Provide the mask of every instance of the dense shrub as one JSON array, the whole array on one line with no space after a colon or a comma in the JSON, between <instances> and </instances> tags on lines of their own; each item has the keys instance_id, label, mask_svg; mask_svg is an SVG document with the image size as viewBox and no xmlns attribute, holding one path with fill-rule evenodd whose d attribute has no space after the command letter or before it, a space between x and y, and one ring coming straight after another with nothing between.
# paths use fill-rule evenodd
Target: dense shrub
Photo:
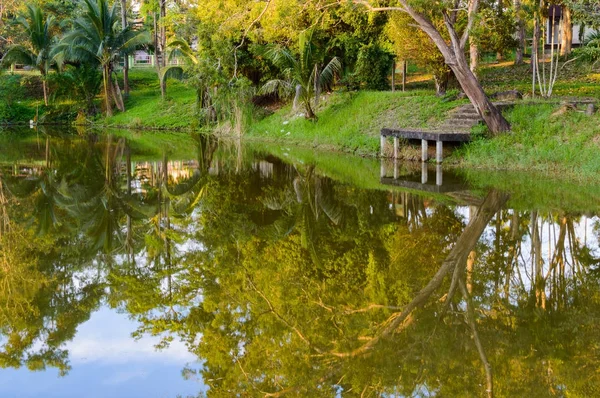
<instances>
[{"instance_id":1,"label":"dense shrub","mask_svg":"<svg viewBox=\"0 0 600 398\"><path fill-rule=\"evenodd\" d=\"M386 90L390 88L389 76L391 76L394 57L391 53L377 44L369 44L361 47L359 52L354 76L356 80L365 85L365 88L371 90Z\"/></svg>"},{"instance_id":2,"label":"dense shrub","mask_svg":"<svg viewBox=\"0 0 600 398\"><path fill-rule=\"evenodd\" d=\"M30 109L20 102L26 98L26 92L21 83L21 76L17 75L7 75L0 77L0 123L7 123L24 122L29 120L33 117L35 112Z\"/></svg>"},{"instance_id":3,"label":"dense shrub","mask_svg":"<svg viewBox=\"0 0 600 398\"><path fill-rule=\"evenodd\" d=\"M51 90L52 95L56 98L65 98L74 101L80 108L85 109L86 113L90 114L94 114L97 110L94 103L94 99L100 91L102 83L102 76L98 69L92 66L80 65L82 66L68 66L62 73L49 75Z\"/></svg>"}]
</instances>

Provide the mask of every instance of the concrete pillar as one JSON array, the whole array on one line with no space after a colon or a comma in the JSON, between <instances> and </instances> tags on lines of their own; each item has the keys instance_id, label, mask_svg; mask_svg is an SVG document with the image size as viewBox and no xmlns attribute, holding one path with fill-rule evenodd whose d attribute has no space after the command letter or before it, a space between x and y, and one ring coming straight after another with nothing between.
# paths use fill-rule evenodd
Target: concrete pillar
<instances>
[{"instance_id":1,"label":"concrete pillar","mask_svg":"<svg viewBox=\"0 0 600 398\"><path fill-rule=\"evenodd\" d=\"M380 140L380 151L382 159L384 156L385 158L385 151L386 137L383 135L381 135Z\"/></svg>"},{"instance_id":2,"label":"concrete pillar","mask_svg":"<svg viewBox=\"0 0 600 398\"><path fill-rule=\"evenodd\" d=\"M393 168L394 166L394 179L398 179L398 164L397 159L394 159Z\"/></svg>"},{"instance_id":3,"label":"concrete pillar","mask_svg":"<svg viewBox=\"0 0 600 398\"><path fill-rule=\"evenodd\" d=\"M385 161L386 160L382 158L381 161L380 172L380 176L381 178L385 178L387 173Z\"/></svg>"},{"instance_id":4,"label":"concrete pillar","mask_svg":"<svg viewBox=\"0 0 600 398\"><path fill-rule=\"evenodd\" d=\"M394 159L398 159L399 149L399 141L398 137L394 137L394 155Z\"/></svg>"},{"instance_id":5,"label":"concrete pillar","mask_svg":"<svg viewBox=\"0 0 600 398\"><path fill-rule=\"evenodd\" d=\"M422 163L422 176L421 183L423 184L427 184L428 180L428 166L426 163Z\"/></svg>"},{"instance_id":6,"label":"concrete pillar","mask_svg":"<svg viewBox=\"0 0 600 398\"><path fill-rule=\"evenodd\" d=\"M436 141L436 163L442 163L443 157L443 143L441 140L437 140L439 141Z\"/></svg>"},{"instance_id":7,"label":"concrete pillar","mask_svg":"<svg viewBox=\"0 0 600 398\"><path fill-rule=\"evenodd\" d=\"M438 186L442 186L443 180L442 167L439 163L436 167L436 185Z\"/></svg>"},{"instance_id":8,"label":"concrete pillar","mask_svg":"<svg viewBox=\"0 0 600 398\"><path fill-rule=\"evenodd\" d=\"M428 159L428 141L424 139L422 139L422 154L421 159L422 157L422 162L426 162Z\"/></svg>"}]
</instances>

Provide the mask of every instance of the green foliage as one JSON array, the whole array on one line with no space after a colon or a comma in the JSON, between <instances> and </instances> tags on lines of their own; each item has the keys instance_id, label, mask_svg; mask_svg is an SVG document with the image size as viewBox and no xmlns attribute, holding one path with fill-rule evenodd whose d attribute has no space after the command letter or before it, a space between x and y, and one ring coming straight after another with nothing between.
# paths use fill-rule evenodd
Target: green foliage
<instances>
[{"instance_id":1,"label":"green foliage","mask_svg":"<svg viewBox=\"0 0 600 398\"><path fill-rule=\"evenodd\" d=\"M111 7L107 0L84 0L85 9L82 15L73 21L74 29L64 36L60 43L54 50L56 57L61 63L65 61L83 62L92 67L98 65L102 67L106 110L107 116L112 116L112 99L119 105L121 100L115 90L112 76L117 58L133 51L139 46L150 42L150 34L145 30L135 30L132 26L120 27L119 3L115 2Z\"/></svg>"},{"instance_id":2,"label":"green foliage","mask_svg":"<svg viewBox=\"0 0 600 398\"><path fill-rule=\"evenodd\" d=\"M0 77L0 124L19 122L26 122L33 118L34 111L24 103L26 96L26 92L24 88L21 84L21 77L17 75L5 75Z\"/></svg>"},{"instance_id":3,"label":"green foliage","mask_svg":"<svg viewBox=\"0 0 600 398\"><path fill-rule=\"evenodd\" d=\"M56 87L53 91L55 96L60 98L74 101L80 106L89 114L95 114L96 108L94 100L101 88L102 82L102 75L95 67L85 64L76 67L68 65L60 74L53 74L49 76L49 81L50 85Z\"/></svg>"},{"instance_id":4,"label":"green foliage","mask_svg":"<svg viewBox=\"0 0 600 398\"><path fill-rule=\"evenodd\" d=\"M578 48L573 51L573 56L579 60L590 63L595 66L600 59L600 32L594 32L587 36L584 42L582 47Z\"/></svg>"},{"instance_id":5,"label":"green foliage","mask_svg":"<svg viewBox=\"0 0 600 398\"><path fill-rule=\"evenodd\" d=\"M317 101L321 91L328 86L341 71L341 61L335 57L325 64L325 56L316 46L314 39L314 30L310 29L299 36L299 55L295 55L289 49L277 46L270 48L265 54L280 70L285 79L276 79L269 81L263 85L260 92L271 94L277 93L280 97L290 96L295 93L295 102L301 101L303 105L306 119L316 119L313 109L313 101Z\"/></svg>"},{"instance_id":6,"label":"green foliage","mask_svg":"<svg viewBox=\"0 0 600 398\"><path fill-rule=\"evenodd\" d=\"M596 29L600 27L600 5L597 1L593 0L563 0L569 6L573 13L573 18L575 21Z\"/></svg>"},{"instance_id":7,"label":"green foliage","mask_svg":"<svg viewBox=\"0 0 600 398\"><path fill-rule=\"evenodd\" d=\"M396 13L390 19L386 28L386 32L391 40L394 51L399 60L411 61L419 67L432 74L437 87L438 94L443 94L447 86L449 77L451 72L439 50L430 38L422 31L412 24L409 16L403 13ZM440 26L440 21L436 20L436 26Z\"/></svg>"},{"instance_id":8,"label":"green foliage","mask_svg":"<svg viewBox=\"0 0 600 398\"><path fill-rule=\"evenodd\" d=\"M364 85L367 90L385 90L389 89L390 85L389 79L392 71L392 67L394 62L394 58L392 54L377 44L372 43L362 46L358 53L355 72L355 77L360 83Z\"/></svg>"},{"instance_id":9,"label":"green foliage","mask_svg":"<svg viewBox=\"0 0 600 398\"><path fill-rule=\"evenodd\" d=\"M479 45L479 51L482 53L496 53L505 54L512 51L516 46L516 40L513 35L516 30L516 24L513 12L503 12L499 14L495 1L490 5L482 8L478 14L471 36L472 40Z\"/></svg>"}]
</instances>

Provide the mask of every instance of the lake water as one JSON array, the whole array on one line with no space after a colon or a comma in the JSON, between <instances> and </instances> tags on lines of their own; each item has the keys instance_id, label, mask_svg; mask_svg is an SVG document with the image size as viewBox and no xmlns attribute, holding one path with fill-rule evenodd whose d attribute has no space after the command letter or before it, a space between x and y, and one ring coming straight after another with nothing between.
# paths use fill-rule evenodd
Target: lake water
<instances>
[{"instance_id":1,"label":"lake water","mask_svg":"<svg viewBox=\"0 0 600 398\"><path fill-rule=\"evenodd\" d=\"M139 136L130 132L72 135L26 130L0 132L0 397L189 397L210 396L375 397L489 397L600 396L600 188L536 176L454 170L320 153L278 145L220 142L203 137L149 133Z\"/></svg>"}]
</instances>

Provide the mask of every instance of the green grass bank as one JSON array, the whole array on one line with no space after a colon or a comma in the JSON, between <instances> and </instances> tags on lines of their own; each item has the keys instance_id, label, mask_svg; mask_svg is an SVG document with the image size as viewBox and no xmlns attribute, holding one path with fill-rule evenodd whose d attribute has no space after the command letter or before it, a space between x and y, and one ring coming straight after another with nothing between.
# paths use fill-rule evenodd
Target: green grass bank
<instances>
[{"instance_id":1,"label":"green grass bank","mask_svg":"<svg viewBox=\"0 0 600 398\"><path fill-rule=\"evenodd\" d=\"M590 116L577 111L559 112L561 98L589 98L600 99L600 74L572 63L563 68L554 90L556 97L547 101L527 99L513 108L505 111L505 115L512 125L512 133L492 139L485 138L485 128L477 127L474 141L460 148L446 159L446 163L477 169L527 171L561 176L581 181L598 181L600 173L600 113ZM381 128L433 128L443 123L449 111L468 102L454 99L453 92L443 98L435 97L432 84L416 71L410 78L406 92L337 91L327 95L316 108L318 122L308 121L288 104L270 115L247 126L244 137L249 140L351 153L362 156L376 156L379 150L379 133ZM172 80L168 82L166 100L161 99L158 79L153 69L131 70L131 95L125 100L126 110L107 119L100 114L86 121L94 126L104 128L123 128L139 131L143 134L156 134L147 130L169 130L196 131L198 126L195 90L183 82ZM77 104L68 98L55 98L50 108L42 105L35 79L30 72L22 75L3 75L0 90L8 94L0 98L0 121L6 121L26 123L37 114L62 123L71 123L76 120L78 112ZM528 65L516 67L507 63L484 66L479 72L482 83L489 93L516 89L528 96L531 82ZM405 150L406 157L416 156L418 149ZM101 108L101 98L96 98L97 104ZM221 134L228 129L216 128Z\"/></svg>"}]
</instances>

